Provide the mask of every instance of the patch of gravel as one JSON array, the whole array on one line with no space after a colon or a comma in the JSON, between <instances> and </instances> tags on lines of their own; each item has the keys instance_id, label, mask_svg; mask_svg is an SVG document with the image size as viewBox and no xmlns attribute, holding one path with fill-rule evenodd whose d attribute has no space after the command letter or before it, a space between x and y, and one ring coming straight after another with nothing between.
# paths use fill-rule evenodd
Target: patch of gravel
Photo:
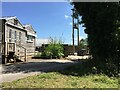
<instances>
[{"instance_id":1,"label":"patch of gravel","mask_svg":"<svg viewBox=\"0 0 120 90\"><path fill-rule=\"evenodd\" d=\"M44 60L40 59L42 60L38 59L40 60L32 60L26 63L15 64L11 65L5 65L1 67L0 68L1 72L2 70L2 74L0 76L1 81L0 83L5 82L10 82L18 79L23 78L34 75L39 74L45 72L47 72L59 70L65 69L64 68L77 63L80 63L76 61L64 60L59 60L55 59L51 60Z\"/></svg>"}]
</instances>

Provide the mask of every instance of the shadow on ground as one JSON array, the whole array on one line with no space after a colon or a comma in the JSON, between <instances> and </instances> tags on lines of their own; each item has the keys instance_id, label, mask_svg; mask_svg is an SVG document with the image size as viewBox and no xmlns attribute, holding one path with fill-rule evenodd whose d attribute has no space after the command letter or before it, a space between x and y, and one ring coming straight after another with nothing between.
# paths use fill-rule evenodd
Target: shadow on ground
<instances>
[{"instance_id":1,"label":"shadow on ground","mask_svg":"<svg viewBox=\"0 0 120 90\"><path fill-rule=\"evenodd\" d=\"M49 72L53 71L53 72L61 70L69 66L73 65L80 62L76 61L73 61L71 62L30 62L19 64L5 65L2 66L2 72L3 74L14 73L18 73L22 72L23 73L38 72Z\"/></svg>"},{"instance_id":2,"label":"shadow on ground","mask_svg":"<svg viewBox=\"0 0 120 90\"><path fill-rule=\"evenodd\" d=\"M60 71L58 70L59 73L66 75L79 76L83 76L92 74L96 74L97 72L98 71L92 68L94 68L92 64L93 63L89 63L92 61L88 60L83 61L85 60L81 61L81 63L78 63L74 65L67 67L66 68L66 69L61 71L60 69Z\"/></svg>"},{"instance_id":3,"label":"shadow on ground","mask_svg":"<svg viewBox=\"0 0 120 90\"><path fill-rule=\"evenodd\" d=\"M95 64L93 60L91 59L92 60L80 61L83 63L78 63L74 65L70 66L65 69L61 71L57 71L60 73L65 75L80 76L85 76L89 75L93 74L91 75L98 74L102 74L106 75L110 77L119 77L119 72L118 68L119 70L118 66L113 65L115 64L111 65L111 63L101 63Z\"/></svg>"},{"instance_id":4,"label":"shadow on ground","mask_svg":"<svg viewBox=\"0 0 120 90\"><path fill-rule=\"evenodd\" d=\"M111 67L105 66L105 64L99 64L98 66L94 66L94 62L93 64L91 60L77 60L79 61L74 60L70 62L31 62L19 64L16 64L5 66L2 67L2 72L3 74L14 73L18 73L22 72L23 73L38 72L58 72L64 75L80 76L83 76L93 74L105 74L109 76L113 76L118 75L118 73L116 67L115 68Z\"/></svg>"}]
</instances>

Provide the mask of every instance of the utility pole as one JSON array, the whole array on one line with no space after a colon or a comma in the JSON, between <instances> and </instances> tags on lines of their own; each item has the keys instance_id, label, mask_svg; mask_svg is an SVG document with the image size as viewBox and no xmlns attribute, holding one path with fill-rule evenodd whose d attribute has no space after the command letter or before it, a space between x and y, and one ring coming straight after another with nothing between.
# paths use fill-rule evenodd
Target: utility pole
<instances>
[{"instance_id":1,"label":"utility pole","mask_svg":"<svg viewBox=\"0 0 120 90\"><path fill-rule=\"evenodd\" d=\"M72 10L73 14L72 15L72 39L73 41L72 40L73 44L73 55L75 53L75 49L74 36L74 7Z\"/></svg>"},{"instance_id":2,"label":"utility pole","mask_svg":"<svg viewBox=\"0 0 120 90\"><path fill-rule=\"evenodd\" d=\"M79 47L79 20L78 13L74 7L73 8L72 10L71 8L72 12L72 35L73 49L73 55L75 52L75 42L74 37L75 39L74 34L74 30L77 29L77 43Z\"/></svg>"},{"instance_id":3,"label":"utility pole","mask_svg":"<svg viewBox=\"0 0 120 90\"><path fill-rule=\"evenodd\" d=\"M79 16L77 19L78 28L77 29L77 34L78 40L77 38L78 42L78 47L80 45L79 42L80 44L79 35Z\"/></svg>"}]
</instances>

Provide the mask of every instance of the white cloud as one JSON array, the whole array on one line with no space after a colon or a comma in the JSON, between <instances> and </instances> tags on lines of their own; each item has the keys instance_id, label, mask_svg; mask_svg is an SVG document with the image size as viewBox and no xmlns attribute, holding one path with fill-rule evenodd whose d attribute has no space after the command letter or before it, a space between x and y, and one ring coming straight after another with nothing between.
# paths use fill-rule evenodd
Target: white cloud
<instances>
[{"instance_id":1,"label":"white cloud","mask_svg":"<svg viewBox=\"0 0 120 90\"><path fill-rule=\"evenodd\" d=\"M67 15L64 15L65 19L71 18Z\"/></svg>"}]
</instances>

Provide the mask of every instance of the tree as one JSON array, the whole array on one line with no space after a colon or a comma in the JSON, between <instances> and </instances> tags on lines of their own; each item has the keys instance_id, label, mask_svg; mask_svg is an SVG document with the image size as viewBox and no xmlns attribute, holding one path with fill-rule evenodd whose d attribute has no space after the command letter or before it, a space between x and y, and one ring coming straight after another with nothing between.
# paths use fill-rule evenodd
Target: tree
<instances>
[{"instance_id":1,"label":"tree","mask_svg":"<svg viewBox=\"0 0 120 90\"><path fill-rule=\"evenodd\" d=\"M82 23L85 28L86 26L85 33L89 34L88 35L88 40L90 51L96 63L105 62L112 62L119 66L120 54L120 38L119 40L120 32L119 28L120 24L120 4L117 2L112 3L110 2L100 2L92 3L94 2L89 3L85 2L73 2L74 5L79 14L80 15L82 16L82 20L81 23Z\"/></svg>"}]
</instances>

